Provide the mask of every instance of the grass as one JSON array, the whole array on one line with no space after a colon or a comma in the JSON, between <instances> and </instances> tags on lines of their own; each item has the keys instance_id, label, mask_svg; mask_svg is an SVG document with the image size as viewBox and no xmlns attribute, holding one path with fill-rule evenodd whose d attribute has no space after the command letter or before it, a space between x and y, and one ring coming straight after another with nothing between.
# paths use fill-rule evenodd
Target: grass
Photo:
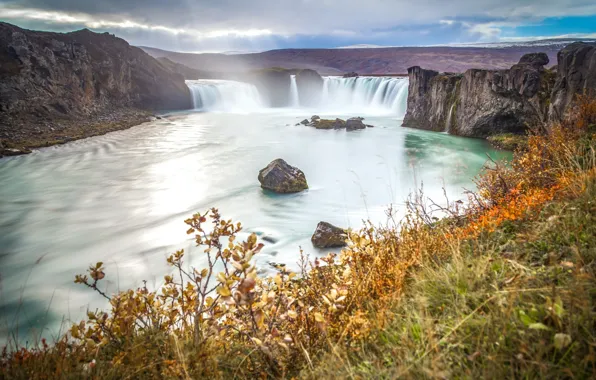
<instances>
[{"instance_id":1,"label":"grass","mask_svg":"<svg viewBox=\"0 0 596 380\"><path fill-rule=\"evenodd\" d=\"M594 348L596 343L596 222L596 181L592 178L585 192L577 198L567 198L550 202L531 217L504 224L495 231L449 247L447 259L427 262L411 273L404 290L405 296L383 313L388 314L389 322L379 328L355 351L336 346L312 371L303 371L302 376L309 378L567 378L594 378L596 373Z\"/></svg>"},{"instance_id":2,"label":"grass","mask_svg":"<svg viewBox=\"0 0 596 380\"><path fill-rule=\"evenodd\" d=\"M161 289L135 288L111 296L100 292L105 276L103 263L98 263L74 280L109 298L109 311L90 311L86 320L74 325L66 335L51 345L43 341L29 347L5 350L0 359L1 377L18 378L338 378L594 378L596 370L596 226L594 222L596 207L596 100L579 97L577 108L564 123L551 126L548 135L530 135L525 149L516 151L511 164L493 163L477 178L478 192L469 194L468 204L455 203L443 208L425 201L420 194L408 202L408 215L401 222L389 218L388 225L366 225L362 230L349 232L348 246L341 252L307 262L303 256L300 273L292 273L279 265L275 276L260 278L251 259L262 247L253 234L244 242L235 241L241 226L223 218L216 209L196 214L185 221L210 265L202 270L187 266L184 250L172 254L167 261L172 270ZM439 221L432 211L440 211L449 216Z\"/></svg>"},{"instance_id":3,"label":"grass","mask_svg":"<svg viewBox=\"0 0 596 380\"><path fill-rule=\"evenodd\" d=\"M508 150L512 151L520 149L524 149L527 145L527 135L519 135L508 133L504 134L499 134L490 136L486 139L492 146L498 149Z\"/></svg>"}]
</instances>

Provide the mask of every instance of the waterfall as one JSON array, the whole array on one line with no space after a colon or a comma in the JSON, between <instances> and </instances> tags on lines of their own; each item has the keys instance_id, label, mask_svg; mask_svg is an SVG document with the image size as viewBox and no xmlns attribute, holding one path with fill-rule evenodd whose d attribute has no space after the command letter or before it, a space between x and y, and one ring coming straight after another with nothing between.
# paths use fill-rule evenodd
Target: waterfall
<instances>
[{"instance_id":1,"label":"waterfall","mask_svg":"<svg viewBox=\"0 0 596 380\"><path fill-rule=\"evenodd\" d=\"M394 115L402 120L406 112L408 89L408 79L392 77L357 77L353 78L331 77L323 77L323 86L319 104L313 107L312 111L334 113ZM226 80L189 80L185 81L191 92L194 109L202 111L242 112L251 112L264 109L266 103L262 99L257 88L251 84L242 82ZM288 106L295 108L300 108L300 101L296 76L292 75Z\"/></svg>"},{"instance_id":2,"label":"waterfall","mask_svg":"<svg viewBox=\"0 0 596 380\"><path fill-rule=\"evenodd\" d=\"M248 112L263 108L263 104L259 92L255 86L247 83L227 80L189 80L185 82L190 89L193 102L194 109L204 111Z\"/></svg>"},{"instance_id":3,"label":"waterfall","mask_svg":"<svg viewBox=\"0 0 596 380\"><path fill-rule=\"evenodd\" d=\"M406 112L407 100L408 78L382 77L356 77L352 78L330 77L323 77L324 81L321 104L321 108L332 110L343 110L347 109L351 112L376 113L384 113L395 114L399 118L403 118Z\"/></svg>"},{"instance_id":4,"label":"waterfall","mask_svg":"<svg viewBox=\"0 0 596 380\"><path fill-rule=\"evenodd\" d=\"M445 133L449 134L450 133L451 133L452 115L453 110L455 105L455 103L453 103L450 108L448 112L446 124L446 128Z\"/></svg>"},{"instance_id":5,"label":"waterfall","mask_svg":"<svg viewBox=\"0 0 596 380\"><path fill-rule=\"evenodd\" d=\"M300 103L297 84L296 77L296 75L291 75L290 99L290 106L294 108L296 108L300 107Z\"/></svg>"}]
</instances>

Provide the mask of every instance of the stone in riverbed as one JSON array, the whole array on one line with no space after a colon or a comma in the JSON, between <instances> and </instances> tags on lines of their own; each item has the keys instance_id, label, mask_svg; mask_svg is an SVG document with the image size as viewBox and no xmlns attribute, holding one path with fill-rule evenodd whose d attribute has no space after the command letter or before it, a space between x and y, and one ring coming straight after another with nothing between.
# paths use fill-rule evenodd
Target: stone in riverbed
<instances>
[{"instance_id":1,"label":"stone in riverbed","mask_svg":"<svg viewBox=\"0 0 596 380\"><path fill-rule=\"evenodd\" d=\"M362 122L363 118L359 117L355 117L357 118L351 118L346 121L346 129L347 131L351 131L361 129L365 129L367 126Z\"/></svg>"},{"instance_id":2,"label":"stone in riverbed","mask_svg":"<svg viewBox=\"0 0 596 380\"><path fill-rule=\"evenodd\" d=\"M346 241L348 236L345 230L326 222L320 222L317 227L311 239L311 241L315 247L320 248L334 248L343 247L347 245Z\"/></svg>"},{"instance_id":3,"label":"stone in riverbed","mask_svg":"<svg viewBox=\"0 0 596 380\"><path fill-rule=\"evenodd\" d=\"M269 164L266 168L262 169L259 173L258 179L263 189L267 189L279 193L296 193L308 189L308 185L304 173L299 169L290 165L282 159L276 159Z\"/></svg>"}]
</instances>

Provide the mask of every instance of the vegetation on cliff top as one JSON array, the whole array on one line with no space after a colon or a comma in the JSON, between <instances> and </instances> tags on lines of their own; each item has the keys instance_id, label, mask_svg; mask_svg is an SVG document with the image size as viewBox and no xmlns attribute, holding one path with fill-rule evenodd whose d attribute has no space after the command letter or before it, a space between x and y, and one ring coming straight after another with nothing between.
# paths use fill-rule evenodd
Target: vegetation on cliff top
<instances>
[{"instance_id":1,"label":"vegetation on cliff top","mask_svg":"<svg viewBox=\"0 0 596 380\"><path fill-rule=\"evenodd\" d=\"M188 267L183 250L171 255L166 262L173 268L161 289L138 288L109 296L110 311L89 311L87 320L73 325L67 336L49 346L43 340L35 347L5 349L0 359L1 376L15 378L68 378L77 377L110 378L295 377L314 378L477 377L554 378L567 377L590 378L596 370L596 280L596 227L594 223L596 190L596 101L581 97L574 113L566 122L552 126L548 136L530 135L526 149L517 151L511 164L493 163L478 179L478 193L470 193L468 204L457 203L438 209L424 202L423 194L417 194L408 204L409 214L401 221L394 220L391 210L387 226L366 225L362 230L350 232L348 246L339 253L309 262L302 256L300 274L277 265L277 275L260 279L252 260L262 247L253 234L243 243L235 239L242 226L224 219L215 208L187 219L188 232L203 249L210 265L205 269ZM106 275L100 262L75 280L97 292ZM449 216L437 220L434 210Z\"/></svg>"}]
</instances>

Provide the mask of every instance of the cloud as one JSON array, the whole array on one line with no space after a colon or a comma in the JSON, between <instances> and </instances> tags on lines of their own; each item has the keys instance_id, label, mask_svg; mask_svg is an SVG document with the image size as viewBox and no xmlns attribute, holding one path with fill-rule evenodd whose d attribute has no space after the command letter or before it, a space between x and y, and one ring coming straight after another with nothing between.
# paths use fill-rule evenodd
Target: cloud
<instances>
[{"instance_id":1,"label":"cloud","mask_svg":"<svg viewBox=\"0 0 596 380\"><path fill-rule=\"evenodd\" d=\"M265 48L286 47L291 43L325 43L316 47L349 45L362 43L395 45L430 44L457 42L490 41L513 36L512 32L517 26L540 22L546 18L596 14L596 2L581 0L525 0L522 5L519 0L453 0L447 3L442 0L413 1L406 0L150 0L0 0L0 19L27 27L51 30L64 30L67 26L82 27L115 33L133 43L185 50L221 50L254 49L257 45Z\"/></svg>"}]
</instances>

